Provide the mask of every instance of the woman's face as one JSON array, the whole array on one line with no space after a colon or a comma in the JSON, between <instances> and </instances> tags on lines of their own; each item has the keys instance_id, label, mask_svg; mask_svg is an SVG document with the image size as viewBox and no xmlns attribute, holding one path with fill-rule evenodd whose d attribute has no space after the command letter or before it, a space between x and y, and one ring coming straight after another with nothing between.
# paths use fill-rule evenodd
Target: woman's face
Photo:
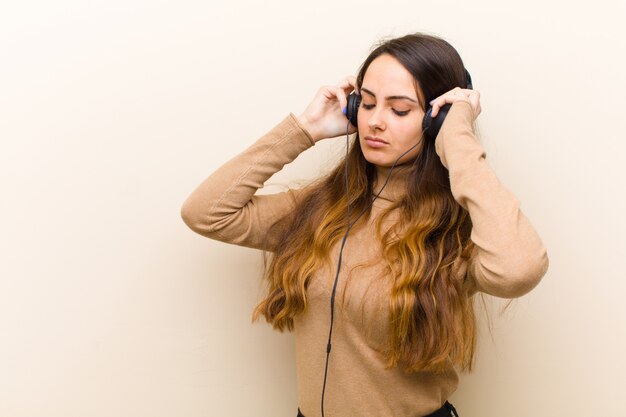
<instances>
[{"instance_id":1,"label":"woman's face","mask_svg":"<svg viewBox=\"0 0 626 417\"><path fill-rule=\"evenodd\" d=\"M362 100L358 112L358 128L360 144L363 153L366 160L380 167L391 167L398 157L414 145L418 144L398 161L396 165L412 161L420 152L422 148L422 120L425 113L420 106L413 82L413 77L394 57L388 54L383 54L372 61L367 69L360 90ZM387 143L373 142L367 140L369 135L383 140Z\"/></svg>"}]
</instances>

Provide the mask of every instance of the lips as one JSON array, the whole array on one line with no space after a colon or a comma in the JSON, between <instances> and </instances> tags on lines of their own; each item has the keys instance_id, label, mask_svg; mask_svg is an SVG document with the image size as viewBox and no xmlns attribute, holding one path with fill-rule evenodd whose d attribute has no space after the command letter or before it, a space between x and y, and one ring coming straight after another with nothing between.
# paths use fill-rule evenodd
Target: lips
<instances>
[{"instance_id":1,"label":"lips","mask_svg":"<svg viewBox=\"0 0 626 417\"><path fill-rule=\"evenodd\" d=\"M373 136L367 136L366 135L365 140L369 140L383 143L387 144L389 143L380 138Z\"/></svg>"}]
</instances>

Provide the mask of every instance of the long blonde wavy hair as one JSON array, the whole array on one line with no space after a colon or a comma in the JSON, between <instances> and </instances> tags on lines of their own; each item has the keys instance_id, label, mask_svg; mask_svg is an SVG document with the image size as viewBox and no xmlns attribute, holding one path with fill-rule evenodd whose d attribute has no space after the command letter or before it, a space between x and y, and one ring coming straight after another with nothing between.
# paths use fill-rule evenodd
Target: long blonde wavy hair
<instances>
[{"instance_id":1,"label":"long blonde wavy hair","mask_svg":"<svg viewBox=\"0 0 626 417\"><path fill-rule=\"evenodd\" d=\"M478 334L473 300L464 289L463 280L455 277L453 266L460 260L468 261L474 245L470 238L472 223L468 212L455 201L451 192L449 174L435 151L434 142L426 140L420 153L412 163L404 195L381 213L376 223L377 237L381 240L386 274L391 277L392 287L389 302L390 333L385 354L388 369L403 363L406 371L444 371L448 359L463 370L472 371ZM278 242L270 253L264 251L267 296L254 309L252 320L257 321L262 315L277 330L293 330L293 318L307 309L306 290L315 271L330 262L330 249L344 235L347 222L346 179L346 162L348 166L350 212L360 213L371 204L376 168L364 158L357 133L350 146L348 155L330 172L308 185L289 218L278 221L268 235L279 234ZM380 42L362 64L356 79L359 90L367 68L374 59L382 54L392 54L413 76L421 107L425 110L427 102L458 86L465 88L464 64L456 50L446 41L433 35L416 33ZM399 212L399 221L383 233L382 224L394 209ZM360 221L365 222L370 218L368 210Z\"/></svg>"}]
</instances>

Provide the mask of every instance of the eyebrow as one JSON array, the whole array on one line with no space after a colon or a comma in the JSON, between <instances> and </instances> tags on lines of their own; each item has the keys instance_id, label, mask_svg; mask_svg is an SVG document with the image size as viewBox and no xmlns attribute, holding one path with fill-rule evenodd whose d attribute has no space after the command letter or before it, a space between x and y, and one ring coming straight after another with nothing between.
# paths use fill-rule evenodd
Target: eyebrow
<instances>
[{"instance_id":1,"label":"eyebrow","mask_svg":"<svg viewBox=\"0 0 626 417\"><path fill-rule=\"evenodd\" d=\"M406 99L407 100L417 103L417 101L407 96L401 95L392 95L394 96L390 96L386 97L386 101L387 100ZM369 94L374 97L376 97L374 93L369 90L365 88L361 88L361 91Z\"/></svg>"}]
</instances>

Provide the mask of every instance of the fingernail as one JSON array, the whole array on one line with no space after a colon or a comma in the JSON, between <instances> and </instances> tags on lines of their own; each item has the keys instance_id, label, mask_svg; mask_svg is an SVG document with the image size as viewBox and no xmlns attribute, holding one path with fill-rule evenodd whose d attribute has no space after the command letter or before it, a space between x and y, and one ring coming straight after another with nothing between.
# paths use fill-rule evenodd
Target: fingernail
<instances>
[{"instance_id":1,"label":"fingernail","mask_svg":"<svg viewBox=\"0 0 626 417\"><path fill-rule=\"evenodd\" d=\"M437 99L434 99L429 102L432 106L432 103Z\"/></svg>"},{"instance_id":2,"label":"fingernail","mask_svg":"<svg viewBox=\"0 0 626 417\"><path fill-rule=\"evenodd\" d=\"M347 115L347 107L344 107L342 110L343 114L346 115Z\"/></svg>"}]
</instances>

